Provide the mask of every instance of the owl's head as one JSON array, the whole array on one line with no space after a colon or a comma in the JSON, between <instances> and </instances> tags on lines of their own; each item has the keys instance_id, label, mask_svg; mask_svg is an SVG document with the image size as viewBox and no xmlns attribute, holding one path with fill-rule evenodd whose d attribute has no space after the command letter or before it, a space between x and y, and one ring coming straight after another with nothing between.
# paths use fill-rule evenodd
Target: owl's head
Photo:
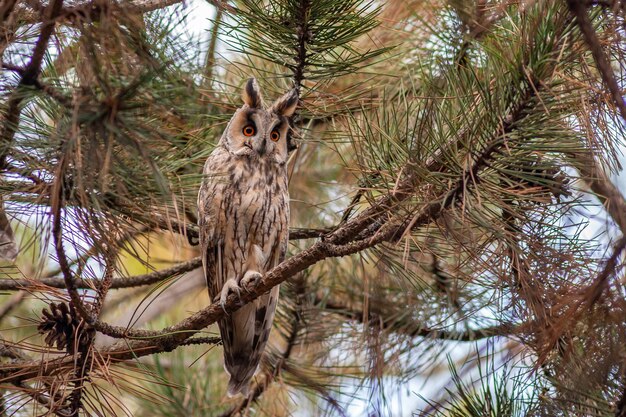
<instances>
[{"instance_id":1,"label":"owl's head","mask_svg":"<svg viewBox=\"0 0 626 417\"><path fill-rule=\"evenodd\" d=\"M288 153L295 147L292 143L290 119L294 113L298 102L298 96L295 89L287 93L277 100L269 107L264 106L260 90L255 78L250 78L243 89L243 97L244 105L234 113L221 140L228 151L236 155L270 160L278 164L283 164L287 163Z\"/></svg>"}]
</instances>

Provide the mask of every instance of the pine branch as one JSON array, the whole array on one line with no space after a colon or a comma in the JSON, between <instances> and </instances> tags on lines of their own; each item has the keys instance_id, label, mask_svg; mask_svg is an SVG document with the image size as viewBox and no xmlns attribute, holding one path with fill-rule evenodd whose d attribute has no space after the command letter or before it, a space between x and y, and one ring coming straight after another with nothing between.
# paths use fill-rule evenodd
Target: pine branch
<instances>
[{"instance_id":1,"label":"pine branch","mask_svg":"<svg viewBox=\"0 0 626 417\"><path fill-rule=\"evenodd\" d=\"M380 326L382 330L386 330L412 337L420 337L441 340L464 342L471 342L485 338L498 337L509 337L515 334L517 327L507 324L496 325L484 328L462 331L452 331L425 327L418 323L407 323L394 318L394 314L385 314L381 312L368 312L366 316L362 311L354 310L339 304L326 302L323 306L322 312L329 312L343 317L347 319L358 323L365 324L369 323L375 325Z\"/></svg>"},{"instance_id":2,"label":"pine branch","mask_svg":"<svg viewBox=\"0 0 626 417\"><path fill-rule=\"evenodd\" d=\"M184 3L184 0L150 0L128 1L119 2L107 1L96 2L88 1L67 7L61 9L56 19L58 23L73 25L77 25L81 22L97 23L104 16L109 14L111 10L118 10L122 13L128 13L143 14L166 8L178 4ZM204 0L210 4L221 10L231 13L236 13L237 9L229 5L225 0ZM29 24L36 23L35 17L30 16L25 16L22 20L23 24ZM43 4L39 3L39 8L43 8Z\"/></svg>"},{"instance_id":3,"label":"pine branch","mask_svg":"<svg viewBox=\"0 0 626 417\"><path fill-rule=\"evenodd\" d=\"M189 261L179 263L172 267L145 274L128 277L111 279L110 289L116 289L129 288L149 285L160 282L189 271L199 268L202 264L201 258L197 257ZM39 279L27 280L22 279L20 280L0 279L0 290L16 290L27 289L31 291L38 290L44 291L46 287L59 288L66 288L66 286L64 278L43 278ZM81 289L92 289L97 288L100 280L94 280L74 279L74 287Z\"/></svg>"},{"instance_id":4,"label":"pine branch","mask_svg":"<svg viewBox=\"0 0 626 417\"><path fill-rule=\"evenodd\" d=\"M221 345L222 341L220 337L196 337L188 339L179 346L201 345L209 344L210 345Z\"/></svg>"},{"instance_id":5,"label":"pine branch","mask_svg":"<svg viewBox=\"0 0 626 417\"><path fill-rule=\"evenodd\" d=\"M155 352L175 349L178 345L200 329L215 322L226 312L234 311L246 303L265 293L291 276L328 257L340 257L356 253L384 242L396 239L407 230L427 224L438 217L441 212L462 198L467 184L476 184L479 180L478 172L485 166L492 155L504 145L504 137L524 113L531 97L526 97L512 111L510 115L505 118L502 129L502 134L496 133L496 139L475 157L473 164L465 171L454 187L423 207L413 218L402 221L388 221L378 230L370 236L341 244L332 243L337 241L344 240L352 234L356 235L360 226L372 222L372 213L383 214L390 210L392 202L410 197L414 191L410 186L413 180L409 177L400 183L398 187L387 195L379 199L377 203L306 250L282 263L273 269L248 293L242 295L240 300L232 293L223 308L216 303L175 325L160 331L151 331L122 328L95 321L91 323L99 331L109 336L118 338L141 339L152 339L148 341L136 340L129 346L139 349L154 349ZM529 96L533 95L535 90L529 89ZM122 349L127 350L126 344Z\"/></svg>"},{"instance_id":6,"label":"pine branch","mask_svg":"<svg viewBox=\"0 0 626 417\"><path fill-rule=\"evenodd\" d=\"M605 84L609 91L617 108L621 115L623 122L626 123L626 104L622 96L621 89L618 84L615 75L599 41L598 37L588 16L586 8L588 2L584 0L567 0L568 6L572 14L576 17L576 21L591 51L597 67Z\"/></svg>"},{"instance_id":7,"label":"pine branch","mask_svg":"<svg viewBox=\"0 0 626 417\"><path fill-rule=\"evenodd\" d=\"M415 218L402 222L390 222L370 237L340 245L329 243L336 233L341 233L343 228L352 228L351 221L312 246L275 267L264 276L249 293L242 294L240 298L233 294L228 297L226 303L222 306L217 302L175 325L159 331L137 330L114 326L100 322L91 323L97 330L111 337L133 339L152 339L150 342L137 340L131 346L139 348L153 348L157 351L169 351L202 328L217 321L226 313L234 311L268 291L285 280L324 259L331 257L340 257L357 253L394 238L409 228L424 225L437 218L440 213L462 197L466 184L471 180L477 181L479 171L493 152L503 145L503 140L497 140L478 156L475 162L453 189L423 207Z\"/></svg>"},{"instance_id":8,"label":"pine branch","mask_svg":"<svg viewBox=\"0 0 626 417\"><path fill-rule=\"evenodd\" d=\"M594 155L590 153L580 156L580 162L577 167L581 175L581 179L587 183L594 194L600 201L607 212L620 229L623 236L626 236L626 200L618 188L608 177Z\"/></svg>"},{"instance_id":9,"label":"pine branch","mask_svg":"<svg viewBox=\"0 0 626 417\"><path fill-rule=\"evenodd\" d=\"M330 257L346 256L376 245L392 237L399 231L405 231L402 227L387 227L385 233L378 233L368 239L339 245L328 243L340 235L345 235L345 230L352 228L355 220L351 220L337 230L307 249L281 263L270 271L247 293L242 293L240 297L231 293L223 306L217 302L176 324L159 331L130 329L110 325L96 320L88 316L94 328L102 333L113 337L129 339L115 344L100 354L109 360L126 360L155 353L172 351L200 330L255 299L280 283L320 261ZM0 370L0 381L11 382L20 381L37 376L38 372L26 363L19 366L10 367ZM425 206L416 220L412 222L414 226L425 224L442 212L442 205L439 200ZM465 174L476 173L488 156L498 147L494 144L481 153L474 164ZM462 195L462 188L456 187L454 191L441 196L446 206ZM51 361L49 365L54 367L61 366L63 361ZM379 199L379 201L388 201L388 195Z\"/></svg>"},{"instance_id":10,"label":"pine branch","mask_svg":"<svg viewBox=\"0 0 626 417\"><path fill-rule=\"evenodd\" d=\"M320 238L331 232L333 230L337 227L330 227L328 228L323 228L319 229L311 228L290 228L289 235L289 240L298 240L309 239Z\"/></svg>"},{"instance_id":11,"label":"pine branch","mask_svg":"<svg viewBox=\"0 0 626 417\"><path fill-rule=\"evenodd\" d=\"M59 13L63 4L63 0L51 0L42 16L41 30L38 38L35 44L30 61L22 73L19 83L10 96L7 102L7 109L4 117L3 124L0 130L0 141L4 149L0 153L0 171L5 169L7 153L12 143L20 121L21 111L21 107L24 99L23 88L34 85L38 77L41 70L41 66L48 43L54 32L55 26L55 20Z\"/></svg>"},{"instance_id":12,"label":"pine branch","mask_svg":"<svg viewBox=\"0 0 626 417\"><path fill-rule=\"evenodd\" d=\"M294 57L295 67L293 70L293 75L294 87L299 97L300 96L302 84L305 77L304 72L307 65L307 48L311 33L309 27L308 17L310 12L311 4L311 0L300 0L299 3L296 19L297 29L297 43L296 56Z\"/></svg>"}]
</instances>

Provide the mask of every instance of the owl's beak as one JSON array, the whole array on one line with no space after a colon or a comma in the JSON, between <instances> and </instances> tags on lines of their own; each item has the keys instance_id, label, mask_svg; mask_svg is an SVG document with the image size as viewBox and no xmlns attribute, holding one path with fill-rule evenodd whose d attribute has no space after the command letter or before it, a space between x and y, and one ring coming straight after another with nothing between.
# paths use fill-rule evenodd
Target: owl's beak
<instances>
[{"instance_id":1,"label":"owl's beak","mask_svg":"<svg viewBox=\"0 0 626 417\"><path fill-rule=\"evenodd\" d=\"M267 149L266 144L266 139L261 137L258 141L254 142L254 148L257 153L261 156L265 154Z\"/></svg>"}]
</instances>

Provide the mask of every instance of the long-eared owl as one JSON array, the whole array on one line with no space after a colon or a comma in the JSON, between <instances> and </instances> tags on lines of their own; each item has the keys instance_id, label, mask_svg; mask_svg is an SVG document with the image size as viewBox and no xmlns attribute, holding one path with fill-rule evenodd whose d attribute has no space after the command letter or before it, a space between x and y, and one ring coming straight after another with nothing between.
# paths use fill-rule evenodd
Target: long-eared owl
<instances>
[{"instance_id":1,"label":"long-eared owl","mask_svg":"<svg viewBox=\"0 0 626 417\"><path fill-rule=\"evenodd\" d=\"M287 165L291 142L291 128L290 121L299 100L295 90L290 91L266 109L256 79L249 79L243 91L244 105L236 111L230 120L217 146L209 156L204 166L202 183L198 197L199 228L204 270L211 300L218 299L223 304L230 292L244 291L285 258L288 240L289 203ZM218 323L223 344L225 368L230 375L228 395L247 394L250 381L256 371L269 336L279 293L278 285L269 292L222 319Z\"/></svg>"}]
</instances>

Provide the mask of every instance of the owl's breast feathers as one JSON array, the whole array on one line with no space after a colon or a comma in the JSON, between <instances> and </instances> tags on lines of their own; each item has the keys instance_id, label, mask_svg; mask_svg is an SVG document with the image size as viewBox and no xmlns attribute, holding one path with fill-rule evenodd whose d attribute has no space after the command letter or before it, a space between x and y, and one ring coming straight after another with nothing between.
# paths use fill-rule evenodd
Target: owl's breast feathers
<instances>
[{"instance_id":1,"label":"owl's breast feathers","mask_svg":"<svg viewBox=\"0 0 626 417\"><path fill-rule=\"evenodd\" d=\"M219 147L211 155L205 164L204 173L205 177L200 192L198 201L201 239L207 247L222 245L228 246L237 243L233 250L243 250L244 246L254 244L259 245L268 262L265 268L276 265L270 259L275 245L287 240L289 213L289 199L286 167L275 164L263 159L234 155Z\"/></svg>"}]
</instances>

